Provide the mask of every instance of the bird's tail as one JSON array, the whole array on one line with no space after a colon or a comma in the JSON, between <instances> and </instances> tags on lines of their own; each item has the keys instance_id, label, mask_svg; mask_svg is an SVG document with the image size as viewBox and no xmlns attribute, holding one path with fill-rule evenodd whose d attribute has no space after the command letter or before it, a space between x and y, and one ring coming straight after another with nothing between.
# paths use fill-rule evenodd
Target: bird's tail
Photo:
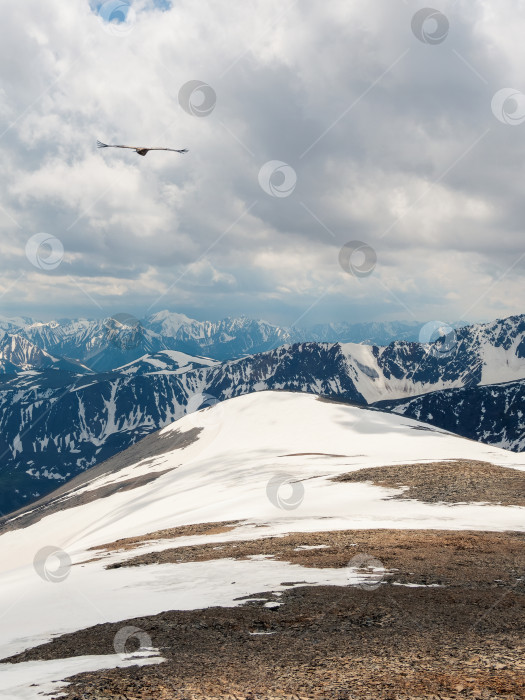
<instances>
[{"instance_id":1,"label":"bird's tail","mask_svg":"<svg viewBox=\"0 0 525 700\"><path fill-rule=\"evenodd\" d=\"M109 147L108 145L98 140L97 141L97 147L100 148L104 148Z\"/></svg>"}]
</instances>

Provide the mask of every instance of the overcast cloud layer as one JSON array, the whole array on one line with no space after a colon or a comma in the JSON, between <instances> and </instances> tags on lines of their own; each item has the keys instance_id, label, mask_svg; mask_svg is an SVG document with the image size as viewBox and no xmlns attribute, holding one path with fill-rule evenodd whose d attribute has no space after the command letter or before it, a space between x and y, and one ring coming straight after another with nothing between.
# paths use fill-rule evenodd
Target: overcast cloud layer
<instances>
[{"instance_id":1,"label":"overcast cloud layer","mask_svg":"<svg viewBox=\"0 0 525 700\"><path fill-rule=\"evenodd\" d=\"M180 1L89 4L87 0L10 0L0 9L0 151L3 185L0 195L1 313L49 318L70 315L105 316L125 311L140 317L167 307L200 319L245 314L284 324L307 325L321 321L490 319L523 312L521 276L524 268L525 164L525 6L515 0L435 2L435 14L421 25L422 2L322 0ZM109 143L190 148L187 155L155 151L142 158L131 150L96 149L96 139ZM338 259L342 245L357 240L371 247L354 254L344 272ZM196 117L181 88L195 79L212 88L192 93L193 111L210 112Z\"/></svg>"}]
</instances>

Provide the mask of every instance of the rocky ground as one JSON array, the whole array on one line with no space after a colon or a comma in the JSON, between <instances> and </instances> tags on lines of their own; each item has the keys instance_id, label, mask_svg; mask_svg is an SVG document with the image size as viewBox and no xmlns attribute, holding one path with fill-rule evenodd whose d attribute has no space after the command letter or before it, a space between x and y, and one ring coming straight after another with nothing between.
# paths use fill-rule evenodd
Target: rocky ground
<instances>
[{"instance_id":1,"label":"rocky ground","mask_svg":"<svg viewBox=\"0 0 525 700\"><path fill-rule=\"evenodd\" d=\"M498 466L487 462L460 459L448 461L397 465L362 469L338 476L333 480L345 482L370 482L375 485L395 488L407 487L405 491L393 498L414 499L430 503L443 502L449 503L472 502L508 505L525 506L525 472Z\"/></svg>"},{"instance_id":2,"label":"rocky ground","mask_svg":"<svg viewBox=\"0 0 525 700\"><path fill-rule=\"evenodd\" d=\"M518 579L525 574L525 534L487 532L419 530L390 530L379 529L306 533L293 533L280 537L268 537L256 540L211 543L173 548L142 554L108 566L108 568L197 561L208 561L220 558L245 559L252 556L263 555L302 566L340 568L354 565L353 559L361 556L366 569L366 557L385 570L378 575L387 583L395 583L470 588L501 588L523 584Z\"/></svg>"},{"instance_id":3,"label":"rocky ground","mask_svg":"<svg viewBox=\"0 0 525 700\"><path fill-rule=\"evenodd\" d=\"M146 633L167 661L159 665L86 673L73 678L63 697L69 700L200 700L215 698L313 698L337 700L426 700L466 698L518 700L525 697L525 642L523 635L525 616L525 535L517 533L372 530L291 534L285 537L179 548L131 559L127 565L153 564L157 561L189 561L263 554L308 566L348 567L360 555L364 571L372 560L375 574L368 584L337 586L300 585L284 592L255 595L239 602L239 607L165 612L158 615L102 625L63 636L11 659L15 661L60 658L78 655L114 653L114 637L123 626L133 626ZM230 524L204 524L199 531L228 531ZM134 650L131 638L126 651Z\"/></svg>"},{"instance_id":4,"label":"rocky ground","mask_svg":"<svg viewBox=\"0 0 525 700\"><path fill-rule=\"evenodd\" d=\"M204 535L212 535L225 533L231 531L241 521L220 521L222 522L204 523L200 523L159 530L142 536L138 536L120 539L114 542L92 547L91 551L103 550L109 552L133 549L141 544L155 540L170 539L187 536Z\"/></svg>"}]
</instances>

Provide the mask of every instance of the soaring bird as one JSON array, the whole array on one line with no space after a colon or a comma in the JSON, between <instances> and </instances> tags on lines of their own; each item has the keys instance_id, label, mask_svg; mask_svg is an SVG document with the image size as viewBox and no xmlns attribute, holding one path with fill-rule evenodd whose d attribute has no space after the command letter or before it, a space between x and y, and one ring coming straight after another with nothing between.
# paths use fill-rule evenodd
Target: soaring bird
<instances>
[{"instance_id":1,"label":"soaring bird","mask_svg":"<svg viewBox=\"0 0 525 700\"><path fill-rule=\"evenodd\" d=\"M154 147L137 147L122 145L109 145L101 142L97 140L97 148L105 148L110 147L131 149L136 151L139 155L144 156L151 150L158 150L171 151L183 154L188 152L188 149L177 149Z\"/></svg>"}]
</instances>

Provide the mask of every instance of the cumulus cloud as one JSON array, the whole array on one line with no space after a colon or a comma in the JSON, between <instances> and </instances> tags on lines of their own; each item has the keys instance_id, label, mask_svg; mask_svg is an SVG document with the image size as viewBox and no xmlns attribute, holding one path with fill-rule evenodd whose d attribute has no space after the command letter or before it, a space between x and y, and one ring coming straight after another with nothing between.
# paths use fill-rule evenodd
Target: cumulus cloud
<instances>
[{"instance_id":1,"label":"cumulus cloud","mask_svg":"<svg viewBox=\"0 0 525 700\"><path fill-rule=\"evenodd\" d=\"M233 5L222 0L211 2L74 2L29 0L0 10L0 160L5 183L0 194L0 222L3 312L45 316L96 315L125 310L139 316L168 307L201 318L243 313L282 323L407 318L482 319L522 312L520 279L524 266L522 189L525 149L521 111L524 10L512 0L439 2L437 10L447 18L447 31L433 43L414 35L412 18L421 5L380 0L374 3L259 0ZM342 245L358 239L375 249L378 261L372 273L361 280L342 270L337 259ZM53 269L40 269L25 256L27 239L41 231L59 238L64 250L62 262ZM97 141L191 149L187 155L152 151L144 158L129 150L95 149ZM193 91L191 106L182 86L197 80L210 86L208 92ZM505 87L516 91L494 109L493 96ZM435 18L429 18L424 31L437 32Z\"/></svg>"}]
</instances>

